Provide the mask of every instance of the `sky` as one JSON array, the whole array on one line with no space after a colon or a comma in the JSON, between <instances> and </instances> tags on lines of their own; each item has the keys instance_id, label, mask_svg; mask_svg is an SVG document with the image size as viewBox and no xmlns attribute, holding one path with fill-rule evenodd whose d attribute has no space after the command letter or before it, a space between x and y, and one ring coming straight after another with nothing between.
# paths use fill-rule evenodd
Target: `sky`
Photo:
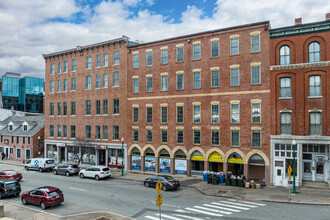
<instances>
[{"instance_id":1,"label":"sky","mask_svg":"<svg viewBox=\"0 0 330 220\"><path fill-rule=\"evenodd\" d=\"M79 45L87 45L120 37L124 34L134 41L146 42L198 32L215 29L269 20L272 28L294 25L294 19L302 17L303 23L317 22L325 20L325 14L330 12L330 4L328 0L0 0L0 76L6 72L16 72L31 76L44 77L45 63L41 55L73 48Z\"/></svg>"}]
</instances>

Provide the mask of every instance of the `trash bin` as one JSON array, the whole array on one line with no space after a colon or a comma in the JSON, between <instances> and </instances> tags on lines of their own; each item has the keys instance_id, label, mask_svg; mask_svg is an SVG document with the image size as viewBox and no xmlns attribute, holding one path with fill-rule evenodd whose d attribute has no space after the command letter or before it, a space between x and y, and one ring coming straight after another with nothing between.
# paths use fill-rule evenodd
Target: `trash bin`
<instances>
[{"instance_id":1,"label":"trash bin","mask_svg":"<svg viewBox=\"0 0 330 220\"><path fill-rule=\"evenodd\" d=\"M231 184L231 179L228 177L226 177L225 180L225 184L226 186L230 186Z\"/></svg>"},{"instance_id":2,"label":"trash bin","mask_svg":"<svg viewBox=\"0 0 330 220\"><path fill-rule=\"evenodd\" d=\"M218 183L218 176L216 175L212 175L212 185L217 185Z\"/></svg>"},{"instance_id":3,"label":"trash bin","mask_svg":"<svg viewBox=\"0 0 330 220\"><path fill-rule=\"evenodd\" d=\"M243 179L237 179L238 185L238 187L244 187L244 183Z\"/></svg>"},{"instance_id":4,"label":"trash bin","mask_svg":"<svg viewBox=\"0 0 330 220\"><path fill-rule=\"evenodd\" d=\"M224 176L225 175L221 174L217 177L219 178L219 183L224 183Z\"/></svg>"},{"instance_id":5,"label":"trash bin","mask_svg":"<svg viewBox=\"0 0 330 220\"><path fill-rule=\"evenodd\" d=\"M212 183L212 179L211 174L207 174L207 183L210 184Z\"/></svg>"},{"instance_id":6,"label":"trash bin","mask_svg":"<svg viewBox=\"0 0 330 220\"><path fill-rule=\"evenodd\" d=\"M208 174L207 173L203 173L203 182L207 182L207 176Z\"/></svg>"},{"instance_id":7,"label":"trash bin","mask_svg":"<svg viewBox=\"0 0 330 220\"><path fill-rule=\"evenodd\" d=\"M237 179L231 179L231 185L234 186L238 186L238 182Z\"/></svg>"}]
</instances>

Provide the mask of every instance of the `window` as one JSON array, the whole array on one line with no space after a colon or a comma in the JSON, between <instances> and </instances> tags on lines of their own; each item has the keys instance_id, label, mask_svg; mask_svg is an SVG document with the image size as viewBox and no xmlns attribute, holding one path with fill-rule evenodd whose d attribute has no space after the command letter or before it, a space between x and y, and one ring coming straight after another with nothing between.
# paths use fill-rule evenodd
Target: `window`
<instances>
[{"instance_id":1,"label":"window","mask_svg":"<svg viewBox=\"0 0 330 220\"><path fill-rule=\"evenodd\" d=\"M86 126L86 139L90 139L91 137L91 126L87 125Z\"/></svg>"},{"instance_id":2,"label":"window","mask_svg":"<svg viewBox=\"0 0 330 220\"><path fill-rule=\"evenodd\" d=\"M256 36L251 36L251 51L252 53L256 52L260 52L260 36L258 35L254 35Z\"/></svg>"},{"instance_id":3,"label":"window","mask_svg":"<svg viewBox=\"0 0 330 220\"><path fill-rule=\"evenodd\" d=\"M28 130L28 126L27 125L23 125L23 131L27 132L26 131ZM2 142L2 141L1 140L1 142Z\"/></svg>"},{"instance_id":4,"label":"window","mask_svg":"<svg viewBox=\"0 0 330 220\"><path fill-rule=\"evenodd\" d=\"M313 135L322 136L322 117L321 112L310 112L310 128L309 126L310 131L310 135Z\"/></svg>"},{"instance_id":5,"label":"window","mask_svg":"<svg viewBox=\"0 0 330 220\"><path fill-rule=\"evenodd\" d=\"M317 75L313 76L309 76L309 96L321 96L321 76Z\"/></svg>"},{"instance_id":6,"label":"window","mask_svg":"<svg viewBox=\"0 0 330 220\"><path fill-rule=\"evenodd\" d=\"M230 38L231 53L231 55L238 55L239 53L239 38L232 38L231 40Z\"/></svg>"},{"instance_id":7,"label":"window","mask_svg":"<svg viewBox=\"0 0 330 220\"><path fill-rule=\"evenodd\" d=\"M108 113L108 100L106 99L104 100L103 101L103 115L107 115Z\"/></svg>"},{"instance_id":8,"label":"window","mask_svg":"<svg viewBox=\"0 0 330 220\"><path fill-rule=\"evenodd\" d=\"M59 94L62 90L62 81L60 80L58 80L58 83L57 87L58 89L57 91Z\"/></svg>"},{"instance_id":9,"label":"window","mask_svg":"<svg viewBox=\"0 0 330 220\"><path fill-rule=\"evenodd\" d=\"M214 123L219 123L219 105L217 104L212 104L211 107L212 113L212 117L211 122Z\"/></svg>"},{"instance_id":10,"label":"window","mask_svg":"<svg viewBox=\"0 0 330 220\"><path fill-rule=\"evenodd\" d=\"M231 138L232 146L239 146L239 137L240 133L239 135L239 130L231 130Z\"/></svg>"},{"instance_id":11,"label":"window","mask_svg":"<svg viewBox=\"0 0 330 220\"><path fill-rule=\"evenodd\" d=\"M167 91L167 76L161 76L161 91Z\"/></svg>"},{"instance_id":12,"label":"window","mask_svg":"<svg viewBox=\"0 0 330 220\"><path fill-rule=\"evenodd\" d=\"M183 115L183 106L177 106L177 123L183 123L184 120Z\"/></svg>"},{"instance_id":13,"label":"window","mask_svg":"<svg viewBox=\"0 0 330 220\"><path fill-rule=\"evenodd\" d=\"M161 132L161 143L167 143L167 130L166 129L162 129Z\"/></svg>"},{"instance_id":14,"label":"window","mask_svg":"<svg viewBox=\"0 0 330 220\"><path fill-rule=\"evenodd\" d=\"M113 72L113 87L119 87L119 72Z\"/></svg>"},{"instance_id":15,"label":"window","mask_svg":"<svg viewBox=\"0 0 330 220\"><path fill-rule=\"evenodd\" d=\"M148 143L152 143L152 130L151 129L147 129L146 132L146 142Z\"/></svg>"},{"instance_id":16,"label":"window","mask_svg":"<svg viewBox=\"0 0 330 220\"><path fill-rule=\"evenodd\" d=\"M95 104L96 102L96 113L94 114L99 115L101 114L101 104L100 100L96 100Z\"/></svg>"},{"instance_id":17,"label":"window","mask_svg":"<svg viewBox=\"0 0 330 220\"><path fill-rule=\"evenodd\" d=\"M115 51L113 54L113 65L119 65L119 51Z\"/></svg>"},{"instance_id":18,"label":"window","mask_svg":"<svg viewBox=\"0 0 330 220\"><path fill-rule=\"evenodd\" d=\"M58 73L62 73L62 62L59 62L58 65Z\"/></svg>"},{"instance_id":19,"label":"window","mask_svg":"<svg viewBox=\"0 0 330 220\"><path fill-rule=\"evenodd\" d=\"M63 115L65 115L66 117L67 113L67 102L63 102Z\"/></svg>"},{"instance_id":20,"label":"window","mask_svg":"<svg viewBox=\"0 0 330 220\"><path fill-rule=\"evenodd\" d=\"M152 52L146 52L146 65L148 66L152 66Z\"/></svg>"},{"instance_id":21,"label":"window","mask_svg":"<svg viewBox=\"0 0 330 220\"><path fill-rule=\"evenodd\" d=\"M113 128L113 140L119 140L119 126L118 125L114 125Z\"/></svg>"},{"instance_id":22,"label":"window","mask_svg":"<svg viewBox=\"0 0 330 220\"><path fill-rule=\"evenodd\" d=\"M201 55L200 44L197 44L193 45L193 58L194 60L198 60L201 59Z\"/></svg>"},{"instance_id":23,"label":"window","mask_svg":"<svg viewBox=\"0 0 330 220\"><path fill-rule=\"evenodd\" d=\"M91 102L92 101L88 100L86 102L86 115L91 115Z\"/></svg>"},{"instance_id":24,"label":"window","mask_svg":"<svg viewBox=\"0 0 330 220\"><path fill-rule=\"evenodd\" d=\"M133 142L138 142L138 138L139 140L138 135L138 129L133 129Z\"/></svg>"},{"instance_id":25,"label":"window","mask_svg":"<svg viewBox=\"0 0 330 220\"><path fill-rule=\"evenodd\" d=\"M103 54L103 66L106 67L108 66L108 54Z\"/></svg>"},{"instance_id":26,"label":"window","mask_svg":"<svg viewBox=\"0 0 330 220\"><path fill-rule=\"evenodd\" d=\"M89 90L91 89L91 76L86 76L86 89Z\"/></svg>"},{"instance_id":27,"label":"window","mask_svg":"<svg viewBox=\"0 0 330 220\"><path fill-rule=\"evenodd\" d=\"M50 116L54 116L54 103L50 103Z\"/></svg>"},{"instance_id":28,"label":"window","mask_svg":"<svg viewBox=\"0 0 330 220\"><path fill-rule=\"evenodd\" d=\"M91 69L92 67L92 58L93 57L89 56L87 57L86 58L86 69Z\"/></svg>"},{"instance_id":29,"label":"window","mask_svg":"<svg viewBox=\"0 0 330 220\"><path fill-rule=\"evenodd\" d=\"M22 143L25 144L25 137L22 138Z\"/></svg>"},{"instance_id":30,"label":"window","mask_svg":"<svg viewBox=\"0 0 330 220\"><path fill-rule=\"evenodd\" d=\"M168 119L167 121L167 106L162 106L161 109L161 123L167 123Z\"/></svg>"},{"instance_id":31,"label":"window","mask_svg":"<svg viewBox=\"0 0 330 220\"><path fill-rule=\"evenodd\" d=\"M138 123L138 107L134 107L133 110L133 123Z\"/></svg>"},{"instance_id":32,"label":"window","mask_svg":"<svg viewBox=\"0 0 330 220\"><path fill-rule=\"evenodd\" d=\"M54 125L50 125L50 137L54 137Z\"/></svg>"},{"instance_id":33,"label":"window","mask_svg":"<svg viewBox=\"0 0 330 220\"><path fill-rule=\"evenodd\" d=\"M17 135L17 145L19 142L19 137Z\"/></svg>"},{"instance_id":34,"label":"window","mask_svg":"<svg viewBox=\"0 0 330 220\"><path fill-rule=\"evenodd\" d=\"M146 79L147 83L146 81L147 88L147 92L152 92L152 77L147 77Z\"/></svg>"},{"instance_id":35,"label":"window","mask_svg":"<svg viewBox=\"0 0 330 220\"><path fill-rule=\"evenodd\" d=\"M165 50L161 50L161 63L163 64L167 64L168 62L168 50L167 49Z\"/></svg>"},{"instance_id":36,"label":"window","mask_svg":"<svg viewBox=\"0 0 330 220\"><path fill-rule=\"evenodd\" d=\"M183 90L184 81L183 80L183 74L178 74L176 75L177 81L177 90Z\"/></svg>"},{"instance_id":37,"label":"window","mask_svg":"<svg viewBox=\"0 0 330 220\"><path fill-rule=\"evenodd\" d=\"M291 63L290 60L290 47L286 45L285 45L281 47L280 48L280 55L279 59L280 57L279 63L280 61L280 65L287 65Z\"/></svg>"},{"instance_id":38,"label":"window","mask_svg":"<svg viewBox=\"0 0 330 220\"><path fill-rule=\"evenodd\" d=\"M76 89L76 78L71 78L71 91L75 91Z\"/></svg>"},{"instance_id":39,"label":"window","mask_svg":"<svg viewBox=\"0 0 330 220\"><path fill-rule=\"evenodd\" d=\"M280 78L280 97L291 97L291 78L287 77L282 77L284 78Z\"/></svg>"},{"instance_id":40,"label":"window","mask_svg":"<svg viewBox=\"0 0 330 220\"><path fill-rule=\"evenodd\" d=\"M67 79L64 79L63 82L63 92L67 92Z\"/></svg>"},{"instance_id":41,"label":"window","mask_svg":"<svg viewBox=\"0 0 330 220\"><path fill-rule=\"evenodd\" d=\"M75 132L76 130L75 125L71 125L71 129L70 132L71 130L70 135L71 138L75 138Z\"/></svg>"},{"instance_id":42,"label":"window","mask_svg":"<svg viewBox=\"0 0 330 220\"><path fill-rule=\"evenodd\" d=\"M201 134L200 136L200 130L194 130L193 133L193 143L196 145L200 144L200 138Z\"/></svg>"},{"instance_id":43,"label":"window","mask_svg":"<svg viewBox=\"0 0 330 220\"><path fill-rule=\"evenodd\" d=\"M219 70L213 70L215 71L211 71L211 75L212 81L211 86L214 87L219 87Z\"/></svg>"},{"instance_id":44,"label":"window","mask_svg":"<svg viewBox=\"0 0 330 220\"><path fill-rule=\"evenodd\" d=\"M212 130L212 145L219 145L219 130Z\"/></svg>"},{"instance_id":45,"label":"window","mask_svg":"<svg viewBox=\"0 0 330 220\"><path fill-rule=\"evenodd\" d=\"M140 79L136 78L134 79L133 80L133 93L138 93L139 91L139 85L138 84L139 80Z\"/></svg>"},{"instance_id":46,"label":"window","mask_svg":"<svg viewBox=\"0 0 330 220\"><path fill-rule=\"evenodd\" d=\"M53 63L50 65L51 69L51 75L55 74L55 64Z\"/></svg>"},{"instance_id":47,"label":"window","mask_svg":"<svg viewBox=\"0 0 330 220\"><path fill-rule=\"evenodd\" d=\"M260 84L260 66L254 66L252 67L251 68L251 72L252 76L251 77L252 79L251 84Z\"/></svg>"},{"instance_id":48,"label":"window","mask_svg":"<svg viewBox=\"0 0 330 220\"><path fill-rule=\"evenodd\" d=\"M103 86L102 84L103 88L108 88L108 74L103 74Z\"/></svg>"},{"instance_id":49,"label":"window","mask_svg":"<svg viewBox=\"0 0 330 220\"><path fill-rule=\"evenodd\" d=\"M239 86L239 69L237 68L232 68L231 71L231 86Z\"/></svg>"},{"instance_id":50,"label":"window","mask_svg":"<svg viewBox=\"0 0 330 220\"><path fill-rule=\"evenodd\" d=\"M67 138L67 126L65 125L63 125L63 138Z\"/></svg>"},{"instance_id":51,"label":"window","mask_svg":"<svg viewBox=\"0 0 330 220\"><path fill-rule=\"evenodd\" d=\"M138 68L139 66L139 54L133 54L133 68Z\"/></svg>"},{"instance_id":52,"label":"window","mask_svg":"<svg viewBox=\"0 0 330 220\"><path fill-rule=\"evenodd\" d=\"M101 86L101 76L102 75L98 74L96 76L96 88L100 88Z\"/></svg>"},{"instance_id":53,"label":"window","mask_svg":"<svg viewBox=\"0 0 330 220\"><path fill-rule=\"evenodd\" d=\"M183 144L183 130L177 130L177 144Z\"/></svg>"},{"instance_id":54,"label":"window","mask_svg":"<svg viewBox=\"0 0 330 220\"><path fill-rule=\"evenodd\" d=\"M101 127L100 126L96 126L95 129L95 139L100 139L101 137Z\"/></svg>"},{"instance_id":55,"label":"window","mask_svg":"<svg viewBox=\"0 0 330 220\"><path fill-rule=\"evenodd\" d=\"M212 41L211 44L211 57L214 58L219 56L219 41Z\"/></svg>"},{"instance_id":56,"label":"window","mask_svg":"<svg viewBox=\"0 0 330 220\"><path fill-rule=\"evenodd\" d=\"M287 112L283 113L280 113L280 134L284 134L291 135L291 123L292 125L291 118L291 113Z\"/></svg>"},{"instance_id":57,"label":"window","mask_svg":"<svg viewBox=\"0 0 330 220\"><path fill-rule=\"evenodd\" d=\"M231 104L231 123L238 123L240 122L239 117L239 104Z\"/></svg>"},{"instance_id":58,"label":"window","mask_svg":"<svg viewBox=\"0 0 330 220\"><path fill-rule=\"evenodd\" d=\"M196 123L200 123L201 121L201 116L200 118L201 114L200 109L200 105L194 105L193 107L194 115L193 122Z\"/></svg>"},{"instance_id":59,"label":"window","mask_svg":"<svg viewBox=\"0 0 330 220\"><path fill-rule=\"evenodd\" d=\"M146 108L147 114L147 123L152 123L152 107L148 107Z\"/></svg>"},{"instance_id":60,"label":"window","mask_svg":"<svg viewBox=\"0 0 330 220\"><path fill-rule=\"evenodd\" d=\"M75 106L76 102L71 102L71 115L76 115L76 104Z\"/></svg>"},{"instance_id":61,"label":"window","mask_svg":"<svg viewBox=\"0 0 330 220\"><path fill-rule=\"evenodd\" d=\"M310 62L317 62L321 61L321 56L320 43L318 42L311 42L308 47L309 61Z\"/></svg>"},{"instance_id":62,"label":"window","mask_svg":"<svg viewBox=\"0 0 330 220\"><path fill-rule=\"evenodd\" d=\"M67 73L68 71L68 61L65 61L64 64L64 73Z\"/></svg>"},{"instance_id":63,"label":"window","mask_svg":"<svg viewBox=\"0 0 330 220\"><path fill-rule=\"evenodd\" d=\"M75 59L73 59L72 62L72 70L70 71L76 71L77 60Z\"/></svg>"},{"instance_id":64,"label":"window","mask_svg":"<svg viewBox=\"0 0 330 220\"><path fill-rule=\"evenodd\" d=\"M57 115L61 115L61 102L58 102L57 105Z\"/></svg>"},{"instance_id":65,"label":"window","mask_svg":"<svg viewBox=\"0 0 330 220\"><path fill-rule=\"evenodd\" d=\"M14 149L12 148L10 148L10 154L14 154Z\"/></svg>"},{"instance_id":66,"label":"window","mask_svg":"<svg viewBox=\"0 0 330 220\"><path fill-rule=\"evenodd\" d=\"M59 137L60 139L61 135L61 127L59 124L57 127L57 137Z\"/></svg>"},{"instance_id":67,"label":"window","mask_svg":"<svg viewBox=\"0 0 330 220\"><path fill-rule=\"evenodd\" d=\"M176 48L177 52L177 62L183 62L183 49L185 48L181 47L178 47Z\"/></svg>"},{"instance_id":68,"label":"window","mask_svg":"<svg viewBox=\"0 0 330 220\"><path fill-rule=\"evenodd\" d=\"M16 158L20 159L21 157L21 149L17 148L16 151Z\"/></svg>"},{"instance_id":69,"label":"window","mask_svg":"<svg viewBox=\"0 0 330 220\"><path fill-rule=\"evenodd\" d=\"M106 140L107 138L108 140L108 127L104 125L103 126L102 130L103 128L103 134L102 139Z\"/></svg>"},{"instance_id":70,"label":"window","mask_svg":"<svg viewBox=\"0 0 330 220\"><path fill-rule=\"evenodd\" d=\"M261 121L261 108L260 103L252 103L252 123L260 123Z\"/></svg>"},{"instance_id":71,"label":"window","mask_svg":"<svg viewBox=\"0 0 330 220\"><path fill-rule=\"evenodd\" d=\"M119 99L113 99L113 114L119 114Z\"/></svg>"},{"instance_id":72,"label":"window","mask_svg":"<svg viewBox=\"0 0 330 220\"><path fill-rule=\"evenodd\" d=\"M196 89L201 88L201 79L200 72L195 72L193 73L194 79L194 84L193 88Z\"/></svg>"},{"instance_id":73,"label":"window","mask_svg":"<svg viewBox=\"0 0 330 220\"><path fill-rule=\"evenodd\" d=\"M50 93L54 93L54 81L50 81Z\"/></svg>"},{"instance_id":74,"label":"window","mask_svg":"<svg viewBox=\"0 0 330 220\"><path fill-rule=\"evenodd\" d=\"M99 67L101 67L101 55L96 55L96 65L97 69Z\"/></svg>"},{"instance_id":75,"label":"window","mask_svg":"<svg viewBox=\"0 0 330 220\"><path fill-rule=\"evenodd\" d=\"M261 134L259 130L253 130L252 133L252 146L255 147L260 147L261 145Z\"/></svg>"}]
</instances>

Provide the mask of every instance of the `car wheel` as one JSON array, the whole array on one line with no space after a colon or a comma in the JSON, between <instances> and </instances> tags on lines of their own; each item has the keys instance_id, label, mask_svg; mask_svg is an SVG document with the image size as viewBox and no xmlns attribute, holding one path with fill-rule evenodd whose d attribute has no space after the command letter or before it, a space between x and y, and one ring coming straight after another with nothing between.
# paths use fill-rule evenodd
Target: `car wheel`
<instances>
[{"instance_id":1,"label":"car wheel","mask_svg":"<svg viewBox=\"0 0 330 220\"><path fill-rule=\"evenodd\" d=\"M46 204L43 202L41 202L40 205L41 209L44 210L46 209Z\"/></svg>"},{"instance_id":2,"label":"car wheel","mask_svg":"<svg viewBox=\"0 0 330 220\"><path fill-rule=\"evenodd\" d=\"M149 187L150 186L148 182L146 182L143 184L147 187Z\"/></svg>"},{"instance_id":3,"label":"car wheel","mask_svg":"<svg viewBox=\"0 0 330 220\"><path fill-rule=\"evenodd\" d=\"M25 170L28 171L30 169L26 166L25 165Z\"/></svg>"},{"instance_id":4,"label":"car wheel","mask_svg":"<svg viewBox=\"0 0 330 220\"><path fill-rule=\"evenodd\" d=\"M16 192L15 197L19 196L19 193L17 193Z\"/></svg>"},{"instance_id":5,"label":"car wheel","mask_svg":"<svg viewBox=\"0 0 330 220\"><path fill-rule=\"evenodd\" d=\"M162 188L163 191L167 191L167 188L164 184Z\"/></svg>"},{"instance_id":6,"label":"car wheel","mask_svg":"<svg viewBox=\"0 0 330 220\"><path fill-rule=\"evenodd\" d=\"M53 174L56 175L57 175L57 171L55 170L53 170Z\"/></svg>"},{"instance_id":7,"label":"car wheel","mask_svg":"<svg viewBox=\"0 0 330 220\"><path fill-rule=\"evenodd\" d=\"M95 177L95 180L99 180L100 178L97 174Z\"/></svg>"},{"instance_id":8,"label":"car wheel","mask_svg":"<svg viewBox=\"0 0 330 220\"><path fill-rule=\"evenodd\" d=\"M80 175L80 178L84 179L82 178L84 178L84 174L82 172Z\"/></svg>"},{"instance_id":9,"label":"car wheel","mask_svg":"<svg viewBox=\"0 0 330 220\"><path fill-rule=\"evenodd\" d=\"M27 205L27 200L25 198L21 198L23 199L21 200L23 205Z\"/></svg>"},{"instance_id":10,"label":"car wheel","mask_svg":"<svg viewBox=\"0 0 330 220\"><path fill-rule=\"evenodd\" d=\"M39 168L39 172L41 173L42 172L42 168Z\"/></svg>"},{"instance_id":11,"label":"car wheel","mask_svg":"<svg viewBox=\"0 0 330 220\"><path fill-rule=\"evenodd\" d=\"M68 177L70 176L70 173L68 171L64 174Z\"/></svg>"}]
</instances>

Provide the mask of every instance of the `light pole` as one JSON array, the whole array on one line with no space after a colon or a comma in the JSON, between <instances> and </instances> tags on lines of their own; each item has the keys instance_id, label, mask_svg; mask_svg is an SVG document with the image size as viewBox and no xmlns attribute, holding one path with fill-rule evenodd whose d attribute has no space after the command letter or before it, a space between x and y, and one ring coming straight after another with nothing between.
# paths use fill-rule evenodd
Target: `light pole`
<instances>
[{"instance_id":1,"label":"light pole","mask_svg":"<svg viewBox=\"0 0 330 220\"><path fill-rule=\"evenodd\" d=\"M295 178L296 170L295 166L296 168L295 164L296 165L295 161L296 155L296 143L295 139L292 140L293 152L293 188L292 193L296 193L295 182Z\"/></svg>"},{"instance_id":2,"label":"light pole","mask_svg":"<svg viewBox=\"0 0 330 220\"><path fill-rule=\"evenodd\" d=\"M124 138L121 139L122 145L122 168L121 166L122 171L121 176L125 175L124 174L123 172L123 168L124 154L124 147L123 149Z\"/></svg>"},{"instance_id":3,"label":"light pole","mask_svg":"<svg viewBox=\"0 0 330 220\"><path fill-rule=\"evenodd\" d=\"M40 136L38 136L38 158L40 158Z\"/></svg>"}]
</instances>

